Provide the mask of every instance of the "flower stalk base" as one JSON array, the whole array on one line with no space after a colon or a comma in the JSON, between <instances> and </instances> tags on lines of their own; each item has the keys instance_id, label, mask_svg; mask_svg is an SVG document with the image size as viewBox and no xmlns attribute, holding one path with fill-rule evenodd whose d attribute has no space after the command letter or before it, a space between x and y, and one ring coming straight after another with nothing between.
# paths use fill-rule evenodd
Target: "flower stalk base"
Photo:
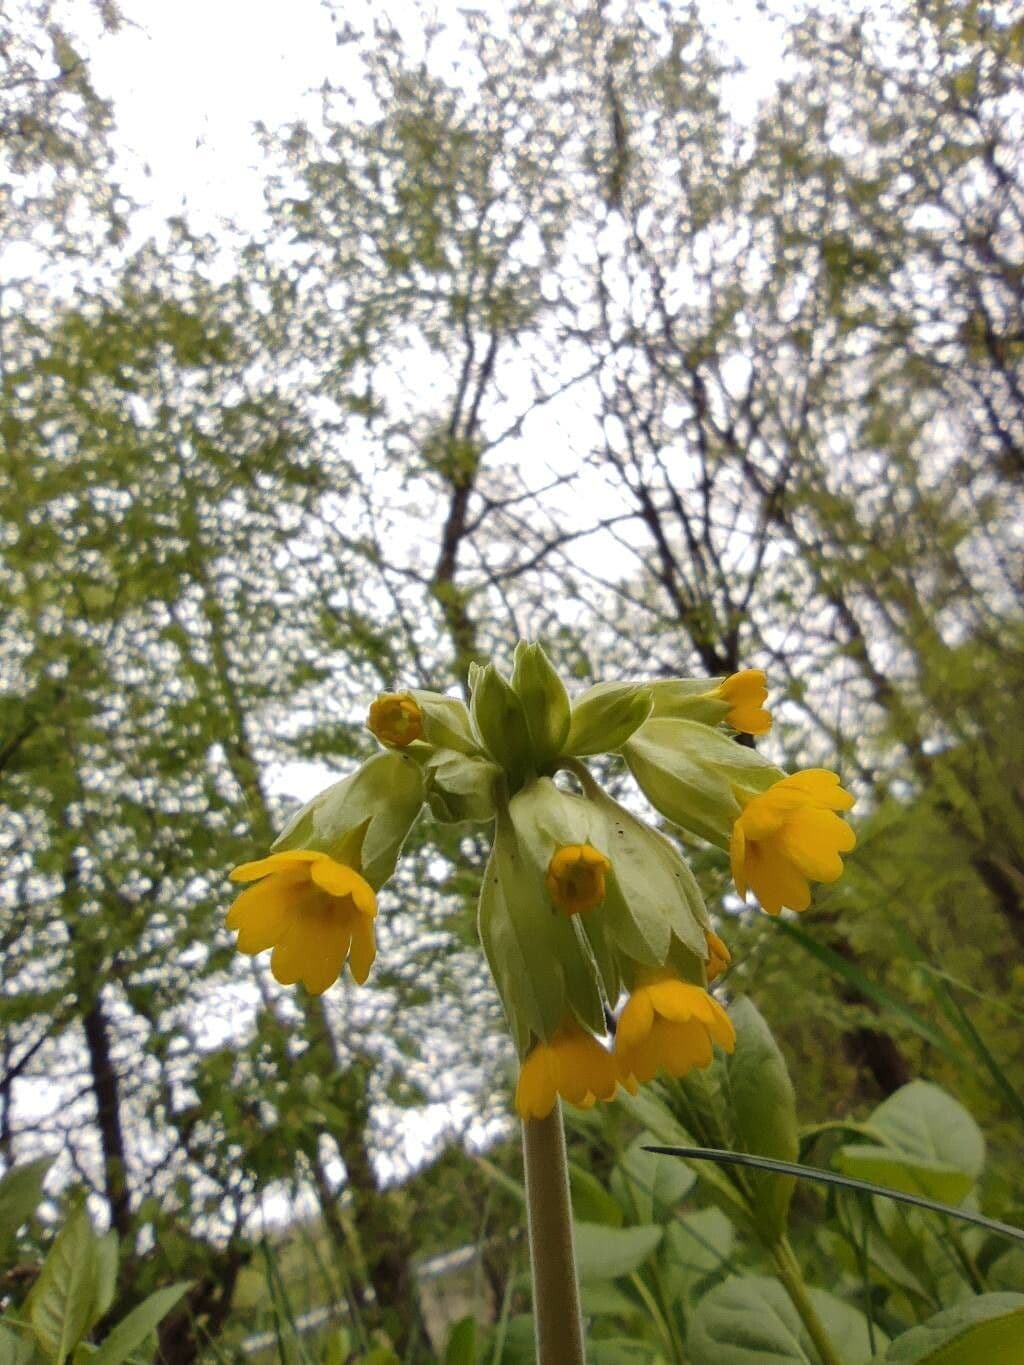
<instances>
[{"instance_id":1,"label":"flower stalk base","mask_svg":"<svg viewBox=\"0 0 1024 1365\"><path fill-rule=\"evenodd\" d=\"M522 1129L538 1365L585 1365L582 1321L574 1254L572 1216L563 1122L558 1102L545 1118L524 1120Z\"/></svg>"}]
</instances>

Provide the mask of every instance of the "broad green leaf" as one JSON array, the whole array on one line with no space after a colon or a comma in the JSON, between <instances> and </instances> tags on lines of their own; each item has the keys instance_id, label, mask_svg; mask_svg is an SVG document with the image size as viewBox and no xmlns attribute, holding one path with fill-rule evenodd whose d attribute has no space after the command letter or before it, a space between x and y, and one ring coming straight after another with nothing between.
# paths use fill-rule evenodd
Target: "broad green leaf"
<instances>
[{"instance_id":1,"label":"broad green leaf","mask_svg":"<svg viewBox=\"0 0 1024 1365\"><path fill-rule=\"evenodd\" d=\"M0 1179L0 1252L4 1251L14 1239L18 1230L33 1214L42 1197L42 1185L53 1158L48 1157L12 1167Z\"/></svg>"},{"instance_id":2,"label":"broad green leaf","mask_svg":"<svg viewBox=\"0 0 1024 1365\"><path fill-rule=\"evenodd\" d=\"M573 1214L580 1221L621 1227L624 1220L623 1210L619 1203L593 1174L575 1162L569 1161L569 1169Z\"/></svg>"},{"instance_id":3,"label":"broad green leaf","mask_svg":"<svg viewBox=\"0 0 1024 1365\"><path fill-rule=\"evenodd\" d=\"M796 1161L799 1151L795 1098L785 1061L766 1023L749 997L740 997L731 1005L730 1014L736 1029L736 1049L727 1060L728 1091L736 1141L741 1150L785 1161ZM757 1174L750 1177L755 1217L763 1236L772 1243L784 1233L795 1180L791 1177Z\"/></svg>"},{"instance_id":4,"label":"broad green leaf","mask_svg":"<svg viewBox=\"0 0 1024 1365\"><path fill-rule=\"evenodd\" d=\"M793 1304L779 1282L764 1276L733 1277L709 1292L697 1306L686 1341L692 1365L821 1365L819 1356ZM823 1290L808 1289L813 1306L827 1328L841 1365L867 1365L872 1353L866 1319L858 1311Z\"/></svg>"},{"instance_id":5,"label":"broad green leaf","mask_svg":"<svg viewBox=\"0 0 1024 1365\"><path fill-rule=\"evenodd\" d=\"M698 1210L672 1222L667 1226L661 1254L661 1262L667 1275L680 1296L691 1297L703 1281L722 1269L731 1252L734 1240L733 1226L727 1216L718 1208L706 1208Z\"/></svg>"},{"instance_id":6,"label":"broad green leaf","mask_svg":"<svg viewBox=\"0 0 1024 1365\"><path fill-rule=\"evenodd\" d=\"M974 1186L972 1177L950 1166L904 1156L888 1148L854 1145L841 1147L833 1156L833 1163L842 1173L903 1192L921 1195L955 1205L961 1202Z\"/></svg>"},{"instance_id":7,"label":"broad green leaf","mask_svg":"<svg viewBox=\"0 0 1024 1365\"><path fill-rule=\"evenodd\" d=\"M960 1203L973 1187L984 1167L985 1145L982 1133L969 1113L947 1093L931 1083L916 1080L901 1088L876 1108L868 1122L888 1142L888 1146L855 1144L841 1147L833 1159L837 1169L855 1177L870 1180L909 1193L920 1194L954 1204Z\"/></svg>"},{"instance_id":8,"label":"broad green leaf","mask_svg":"<svg viewBox=\"0 0 1024 1365\"><path fill-rule=\"evenodd\" d=\"M985 1141L977 1123L962 1105L938 1086L916 1079L900 1089L878 1106L867 1122L888 1139L894 1147L909 1155L955 1168L976 1179L981 1175L985 1160Z\"/></svg>"},{"instance_id":9,"label":"broad green leaf","mask_svg":"<svg viewBox=\"0 0 1024 1365\"><path fill-rule=\"evenodd\" d=\"M96 1240L96 1269L94 1302L90 1310L88 1328L91 1329L109 1310L113 1302L116 1288L118 1265L118 1238L115 1231L111 1230Z\"/></svg>"},{"instance_id":10,"label":"broad green leaf","mask_svg":"<svg viewBox=\"0 0 1024 1365\"><path fill-rule=\"evenodd\" d=\"M652 1361L657 1361L662 1358L652 1354L652 1348L650 1344L627 1337L616 1337L593 1341L587 1347L587 1357L590 1365L652 1365Z\"/></svg>"},{"instance_id":11,"label":"broad green leaf","mask_svg":"<svg viewBox=\"0 0 1024 1365\"><path fill-rule=\"evenodd\" d=\"M575 1245L578 1272L582 1280L613 1279L637 1270L656 1248L662 1237L662 1227L653 1225L646 1225L618 1228L586 1223L575 1223Z\"/></svg>"},{"instance_id":12,"label":"broad green leaf","mask_svg":"<svg viewBox=\"0 0 1024 1365\"><path fill-rule=\"evenodd\" d=\"M444 1358L444 1365L474 1365L477 1357L477 1336L475 1319L471 1316L466 1316L457 1321L452 1327L448 1337Z\"/></svg>"},{"instance_id":13,"label":"broad green leaf","mask_svg":"<svg viewBox=\"0 0 1024 1365\"><path fill-rule=\"evenodd\" d=\"M897 1338L881 1358L885 1365L1019 1365L1024 1359L1024 1294L994 1293L980 1296L941 1313Z\"/></svg>"},{"instance_id":14,"label":"broad green leaf","mask_svg":"<svg viewBox=\"0 0 1024 1365\"><path fill-rule=\"evenodd\" d=\"M86 1332L96 1293L96 1236L86 1209L81 1206L71 1212L55 1238L26 1304L29 1320L40 1344L54 1365L61 1365Z\"/></svg>"},{"instance_id":15,"label":"broad green leaf","mask_svg":"<svg viewBox=\"0 0 1024 1365\"><path fill-rule=\"evenodd\" d=\"M0 1320L0 1365L37 1365L41 1358L37 1353L37 1345L28 1327L23 1325L18 1328L10 1327Z\"/></svg>"},{"instance_id":16,"label":"broad green leaf","mask_svg":"<svg viewBox=\"0 0 1024 1365\"><path fill-rule=\"evenodd\" d=\"M156 1290L119 1322L101 1344L94 1358L93 1365L122 1365L136 1348L140 1346L184 1295L190 1286L188 1282Z\"/></svg>"},{"instance_id":17,"label":"broad green leaf","mask_svg":"<svg viewBox=\"0 0 1024 1365\"><path fill-rule=\"evenodd\" d=\"M646 1315L646 1310L611 1282L598 1280L581 1286L580 1292L582 1312L585 1317L612 1315L623 1317Z\"/></svg>"},{"instance_id":18,"label":"broad green leaf","mask_svg":"<svg viewBox=\"0 0 1024 1365\"><path fill-rule=\"evenodd\" d=\"M656 1144L658 1138L646 1131L633 1141L621 1160L619 1171L626 1185L625 1195L634 1205L636 1222L663 1222L672 1215L678 1204L696 1182L696 1176L683 1162L643 1150L645 1145Z\"/></svg>"}]
</instances>

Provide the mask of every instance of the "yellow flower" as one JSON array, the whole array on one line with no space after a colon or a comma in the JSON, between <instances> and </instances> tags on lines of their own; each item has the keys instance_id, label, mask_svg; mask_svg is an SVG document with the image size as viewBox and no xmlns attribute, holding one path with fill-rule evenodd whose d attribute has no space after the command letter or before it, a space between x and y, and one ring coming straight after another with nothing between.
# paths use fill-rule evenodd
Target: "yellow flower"
<instances>
[{"instance_id":1,"label":"yellow flower","mask_svg":"<svg viewBox=\"0 0 1024 1365\"><path fill-rule=\"evenodd\" d=\"M419 705L409 693L381 694L370 706L367 723L368 727L378 740L386 745L401 748L423 737L423 718Z\"/></svg>"},{"instance_id":2,"label":"yellow flower","mask_svg":"<svg viewBox=\"0 0 1024 1365\"><path fill-rule=\"evenodd\" d=\"M824 769L810 769L785 777L758 795L736 791L742 810L733 827L730 848L732 871L739 895L745 899L748 887L753 890L765 911L775 915L785 906L801 912L811 903L809 881L834 882L843 872L840 854L851 851L857 842L853 831L835 812L852 808L855 799L839 785L838 775Z\"/></svg>"},{"instance_id":3,"label":"yellow flower","mask_svg":"<svg viewBox=\"0 0 1024 1365\"><path fill-rule=\"evenodd\" d=\"M676 1077L682 1077L695 1067L706 1067L711 1061L714 1041L731 1053L735 1044L735 1033L731 1020L715 999L703 988L663 973L636 987L630 997L619 1019L615 1039L615 1053L620 1078L629 1089L635 1091L637 1082L649 1082L661 1067Z\"/></svg>"},{"instance_id":4,"label":"yellow flower","mask_svg":"<svg viewBox=\"0 0 1024 1365\"><path fill-rule=\"evenodd\" d=\"M611 865L607 857L589 844L560 846L550 860L546 877L546 887L554 904L569 915L590 910L601 903L605 895L605 876Z\"/></svg>"},{"instance_id":5,"label":"yellow flower","mask_svg":"<svg viewBox=\"0 0 1024 1365\"><path fill-rule=\"evenodd\" d=\"M376 954L373 929L377 901L371 887L358 872L321 852L308 850L283 851L237 867L230 874L232 881L260 881L240 894L228 912L227 927L238 931L237 949L255 955L273 946L271 969L276 979L286 986L300 980L312 994L319 995L336 981L347 958L353 978L361 985L366 980Z\"/></svg>"},{"instance_id":6,"label":"yellow flower","mask_svg":"<svg viewBox=\"0 0 1024 1365\"><path fill-rule=\"evenodd\" d=\"M716 690L717 697L731 706L725 718L727 724L738 731L755 735L767 734L772 724L772 715L763 705L767 698L766 675L763 670L747 670L736 673L725 679Z\"/></svg>"},{"instance_id":7,"label":"yellow flower","mask_svg":"<svg viewBox=\"0 0 1024 1365\"><path fill-rule=\"evenodd\" d=\"M706 965L706 976L709 984L718 978L731 962L731 954L727 946L721 938L711 930L707 930L705 934L709 953L709 958Z\"/></svg>"},{"instance_id":8,"label":"yellow flower","mask_svg":"<svg viewBox=\"0 0 1024 1365\"><path fill-rule=\"evenodd\" d=\"M617 1084L616 1066L612 1055L591 1035L570 1018L559 1027L548 1041L540 1041L532 1049L522 1064L515 1096L516 1109L523 1119L542 1119L551 1112L559 1095L578 1107L591 1108L597 1099L608 1100L613 1098Z\"/></svg>"}]
</instances>

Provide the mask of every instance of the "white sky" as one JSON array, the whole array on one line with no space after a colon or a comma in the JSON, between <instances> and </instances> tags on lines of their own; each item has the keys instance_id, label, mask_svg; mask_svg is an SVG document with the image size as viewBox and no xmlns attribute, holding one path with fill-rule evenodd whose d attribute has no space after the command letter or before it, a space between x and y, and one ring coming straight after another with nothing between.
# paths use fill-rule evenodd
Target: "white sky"
<instances>
[{"instance_id":1,"label":"white sky","mask_svg":"<svg viewBox=\"0 0 1024 1365\"><path fill-rule=\"evenodd\" d=\"M71 0L67 12L82 33L97 91L114 100L121 178L132 199L150 209L139 225L151 232L166 216L187 212L197 230L210 230L225 217L250 226L258 219L262 201L261 151L252 127L258 120L272 128L302 116L315 117L321 84L359 80L352 48L337 44L335 20L322 0L119 0L127 23L116 35L99 34L87 0ZM758 10L754 0L705 0L704 11L748 70L732 86L734 112L747 113L777 78L781 57L778 31ZM444 0L432 8L415 0L391 0L385 4L346 0L336 6L339 18L361 29L372 15L385 13L408 41L423 29L423 13L434 13L457 24L462 6L455 0ZM506 10L505 0L475 0L468 8L493 15Z\"/></svg>"}]
</instances>

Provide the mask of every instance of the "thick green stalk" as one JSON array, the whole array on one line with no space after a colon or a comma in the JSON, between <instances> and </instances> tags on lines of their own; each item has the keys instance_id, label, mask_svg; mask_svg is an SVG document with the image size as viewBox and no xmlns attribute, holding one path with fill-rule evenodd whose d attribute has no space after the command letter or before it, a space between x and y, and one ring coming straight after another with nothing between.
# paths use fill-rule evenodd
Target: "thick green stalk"
<instances>
[{"instance_id":1,"label":"thick green stalk","mask_svg":"<svg viewBox=\"0 0 1024 1365\"><path fill-rule=\"evenodd\" d=\"M843 1365L811 1301L798 1263L787 1238L783 1236L771 1249L774 1264L779 1278L798 1313L820 1357L822 1365Z\"/></svg>"},{"instance_id":2,"label":"thick green stalk","mask_svg":"<svg viewBox=\"0 0 1024 1365\"><path fill-rule=\"evenodd\" d=\"M573 1245L572 1217L563 1124L559 1102L546 1118L525 1120L522 1127L537 1350L537 1365L584 1365L585 1361L580 1304Z\"/></svg>"}]
</instances>

